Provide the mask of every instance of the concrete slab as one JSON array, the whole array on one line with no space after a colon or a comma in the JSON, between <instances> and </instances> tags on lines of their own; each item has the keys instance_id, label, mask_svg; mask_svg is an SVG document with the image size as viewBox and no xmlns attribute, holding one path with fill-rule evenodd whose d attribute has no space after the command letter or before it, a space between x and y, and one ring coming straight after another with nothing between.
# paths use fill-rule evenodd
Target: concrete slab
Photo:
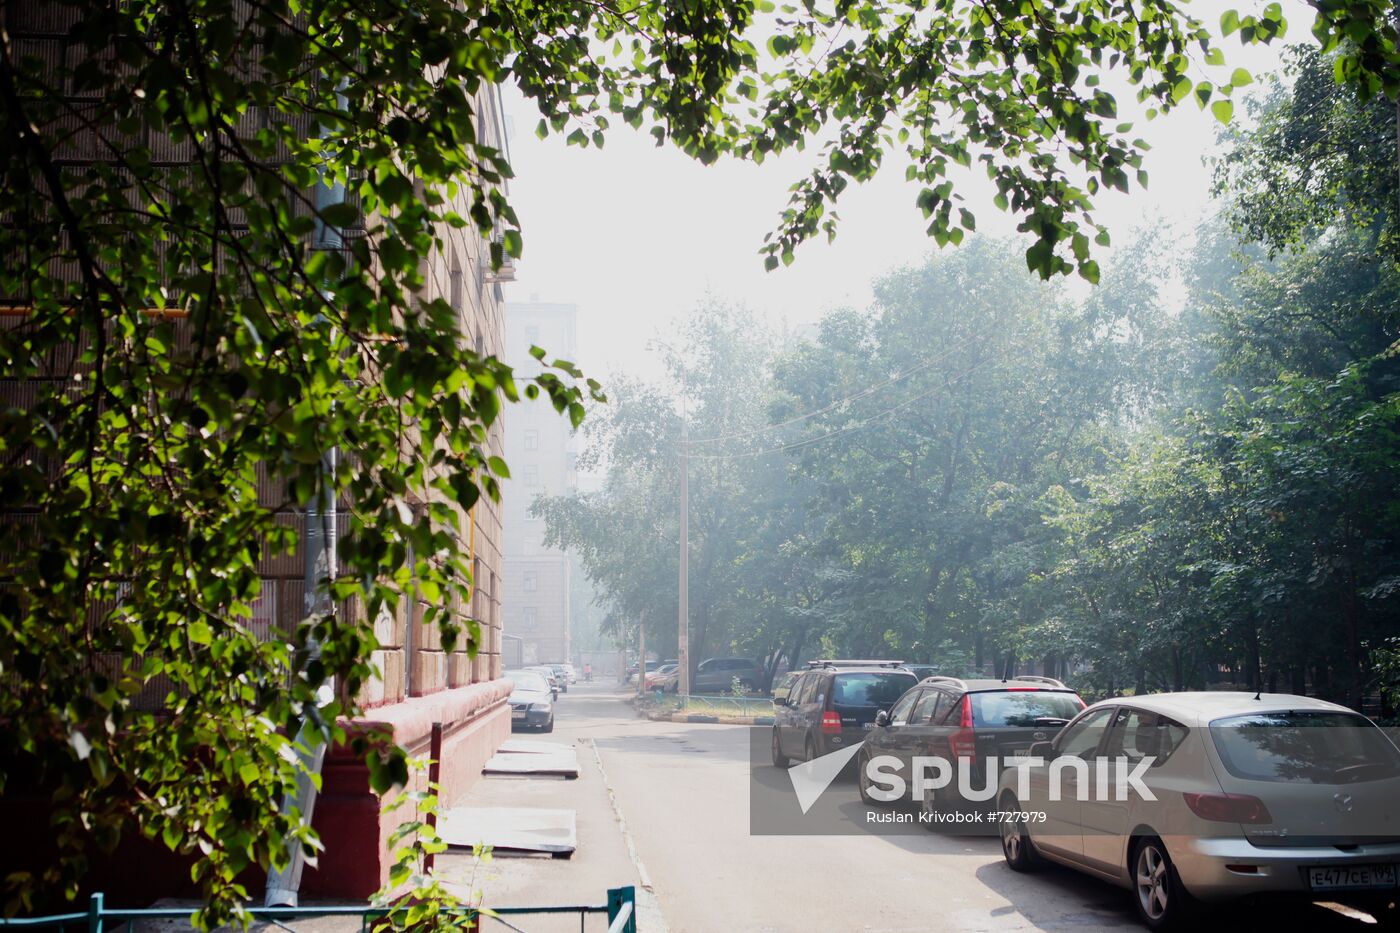
<instances>
[{"instance_id":1,"label":"concrete slab","mask_svg":"<svg viewBox=\"0 0 1400 933\"><path fill-rule=\"evenodd\" d=\"M486 775L556 776L571 779L577 778L579 774L578 756L572 747L562 745L556 749L545 751L531 751L517 752L501 751L488 760L483 770Z\"/></svg>"},{"instance_id":2,"label":"concrete slab","mask_svg":"<svg viewBox=\"0 0 1400 933\"><path fill-rule=\"evenodd\" d=\"M575 749L571 744L516 738L512 738L501 744L497 753L528 754L575 754Z\"/></svg>"},{"instance_id":3,"label":"concrete slab","mask_svg":"<svg viewBox=\"0 0 1400 933\"><path fill-rule=\"evenodd\" d=\"M496 854L515 853L546 853L556 857L569 857L577 847L577 837L575 811L570 809L515 807L460 807L446 810L440 815L437 829L442 841L451 846L471 849L478 845L489 846Z\"/></svg>"}]
</instances>

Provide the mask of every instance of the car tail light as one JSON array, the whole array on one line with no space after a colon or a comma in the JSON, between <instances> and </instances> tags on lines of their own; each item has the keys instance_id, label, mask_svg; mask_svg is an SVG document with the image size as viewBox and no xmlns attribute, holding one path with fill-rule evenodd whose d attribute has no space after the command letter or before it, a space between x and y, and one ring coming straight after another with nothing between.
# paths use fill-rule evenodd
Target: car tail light
<instances>
[{"instance_id":1,"label":"car tail light","mask_svg":"<svg viewBox=\"0 0 1400 933\"><path fill-rule=\"evenodd\" d=\"M835 711L827 711L823 713L821 725L821 732L824 734L839 734L842 730L842 726L840 714Z\"/></svg>"},{"instance_id":2,"label":"car tail light","mask_svg":"<svg viewBox=\"0 0 1400 933\"><path fill-rule=\"evenodd\" d=\"M973 721L970 695L964 695L962 702L960 714L959 729L949 737L950 752L953 759L967 758L975 762L977 757L976 739L973 730Z\"/></svg>"},{"instance_id":3,"label":"car tail light","mask_svg":"<svg viewBox=\"0 0 1400 933\"><path fill-rule=\"evenodd\" d=\"M1256 797L1248 795L1221 793L1188 793L1183 793L1183 798L1190 809L1200 818L1211 821L1247 824L1267 824L1272 822L1272 818L1263 801Z\"/></svg>"}]
</instances>

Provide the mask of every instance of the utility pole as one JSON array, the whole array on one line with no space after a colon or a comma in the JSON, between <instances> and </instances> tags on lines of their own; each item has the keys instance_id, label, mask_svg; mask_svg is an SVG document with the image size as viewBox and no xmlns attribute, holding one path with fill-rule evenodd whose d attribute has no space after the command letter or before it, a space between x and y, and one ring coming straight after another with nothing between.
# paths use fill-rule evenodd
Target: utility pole
<instances>
[{"instance_id":1,"label":"utility pole","mask_svg":"<svg viewBox=\"0 0 1400 933\"><path fill-rule=\"evenodd\" d=\"M687 424L683 419L681 431L680 471L679 570L679 630L678 634L679 692L682 696L688 696L690 692L691 670L689 644L688 605L688 450Z\"/></svg>"},{"instance_id":2,"label":"utility pole","mask_svg":"<svg viewBox=\"0 0 1400 933\"><path fill-rule=\"evenodd\" d=\"M640 612L639 631L637 690L637 697L644 696L645 690L646 660L645 631L645 609Z\"/></svg>"}]
</instances>

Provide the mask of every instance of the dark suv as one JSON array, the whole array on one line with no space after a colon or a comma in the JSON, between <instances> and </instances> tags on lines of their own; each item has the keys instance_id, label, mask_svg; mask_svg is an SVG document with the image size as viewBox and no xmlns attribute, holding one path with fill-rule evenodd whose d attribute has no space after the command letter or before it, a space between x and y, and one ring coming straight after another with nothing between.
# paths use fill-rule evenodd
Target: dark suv
<instances>
[{"instance_id":1,"label":"dark suv","mask_svg":"<svg viewBox=\"0 0 1400 933\"><path fill-rule=\"evenodd\" d=\"M791 687L785 699L775 701L775 718L772 740L772 759L775 766L786 767L791 759L809 760L859 742L873 731L877 715L889 709L919 681L912 673L873 661L854 664L838 662L818 662L802 674Z\"/></svg>"},{"instance_id":2,"label":"dark suv","mask_svg":"<svg viewBox=\"0 0 1400 933\"><path fill-rule=\"evenodd\" d=\"M1027 753L1033 743L1053 739L1060 729L1086 706L1081 698L1057 679L1027 676L1005 681L990 679L966 680L935 675L920 682L900 698L886 714L879 716L860 754L859 779L861 798L873 804L866 766L872 756L893 756L901 761L900 773L912 789L912 758L917 756L942 757L953 763L963 757L971 760L970 787L979 790L985 786L996 787L998 776L986 774L987 759L994 756L1000 761ZM956 793L956 778L950 785L916 802L926 809L962 804Z\"/></svg>"},{"instance_id":3,"label":"dark suv","mask_svg":"<svg viewBox=\"0 0 1400 933\"><path fill-rule=\"evenodd\" d=\"M754 660L742 658L712 658L703 662L697 667L690 686L691 694L710 694L727 693L731 691L736 677L744 691L756 692L763 678L761 669Z\"/></svg>"}]
</instances>

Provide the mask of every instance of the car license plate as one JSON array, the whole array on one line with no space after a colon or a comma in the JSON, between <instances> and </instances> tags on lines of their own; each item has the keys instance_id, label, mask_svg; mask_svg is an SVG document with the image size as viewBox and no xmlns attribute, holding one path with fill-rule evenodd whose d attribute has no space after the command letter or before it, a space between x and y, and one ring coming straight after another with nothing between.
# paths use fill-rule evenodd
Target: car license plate
<instances>
[{"instance_id":1,"label":"car license plate","mask_svg":"<svg viewBox=\"0 0 1400 933\"><path fill-rule=\"evenodd\" d=\"M1309 883L1313 890L1393 888L1397 885L1396 865L1358 865L1356 866L1336 866L1312 867L1308 869Z\"/></svg>"},{"instance_id":2,"label":"car license plate","mask_svg":"<svg viewBox=\"0 0 1400 933\"><path fill-rule=\"evenodd\" d=\"M522 709L520 710L512 710L512 719L525 719L527 716L527 711Z\"/></svg>"}]
</instances>

